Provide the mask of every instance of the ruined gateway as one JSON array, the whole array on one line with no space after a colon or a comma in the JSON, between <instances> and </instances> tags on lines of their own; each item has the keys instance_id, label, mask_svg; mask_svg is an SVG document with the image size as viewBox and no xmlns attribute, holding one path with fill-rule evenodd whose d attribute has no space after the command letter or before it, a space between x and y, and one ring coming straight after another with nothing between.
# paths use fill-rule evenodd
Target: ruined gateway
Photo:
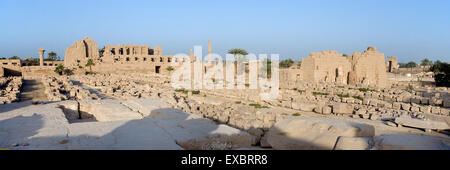
<instances>
[{"instance_id":1,"label":"ruined gateway","mask_svg":"<svg viewBox=\"0 0 450 170\"><path fill-rule=\"evenodd\" d=\"M280 70L280 93L277 99L269 101L261 101L259 97L260 89L202 90L174 89L171 85L170 71L166 70L174 56L162 56L162 47L158 46L152 48L148 45L108 45L99 52L95 41L87 37L67 49L64 65L75 70L73 75L60 76L53 73L54 63L41 62L39 66L29 66L19 60L2 68L9 68L24 72L25 69L48 70L48 74L29 74L1 77L0 116L0 147L15 150L44 149L70 150L75 149L146 149L150 150L167 149L173 150L184 149L210 150L251 149L307 150L413 150L417 149L450 150L450 139L448 135L450 119L450 97L448 88L425 88L418 86L413 90L406 89L404 84L388 79L389 68L395 65L386 63L384 56L373 47L369 47L366 51L354 53L347 57L335 51L326 51L315 53L304 59L301 68ZM91 68L96 74L83 74L89 68L84 68L89 58L97 64ZM32 87L27 83L35 81ZM38 52L43 56L43 49Z\"/></svg>"}]
</instances>

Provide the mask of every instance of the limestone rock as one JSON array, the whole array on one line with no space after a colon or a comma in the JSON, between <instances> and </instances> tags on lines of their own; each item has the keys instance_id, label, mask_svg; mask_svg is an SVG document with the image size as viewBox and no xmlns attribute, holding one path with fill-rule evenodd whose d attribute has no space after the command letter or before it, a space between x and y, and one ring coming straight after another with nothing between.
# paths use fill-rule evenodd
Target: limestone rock
<instances>
[{"instance_id":1,"label":"limestone rock","mask_svg":"<svg viewBox=\"0 0 450 170\"><path fill-rule=\"evenodd\" d=\"M97 121L106 122L110 121L127 120L131 120L142 119L142 115L137 112L135 112L126 107L127 106L122 105L120 101L107 99L109 100L94 101L90 100L86 101L80 101L80 112L86 113L92 115Z\"/></svg>"},{"instance_id":2,"label":"limestone rock","mask_svg":"<svg viewBox=\"0 0 450 170\"><path fill-rule=\"evenodd\" d=\"M425 129L441 130L445 130L450 129L450 126L445 122L438 121L426 120L417 119L406 117L399 117L395 119L395 123L402 125L407 126Z\"/></svg>"},{"instance_id":3,"label":"limestone rock","mask_svg":"<svg viewBox=\"0 0 450 170\"><path fill-rule=\"evenodd\" d=\"M378 150L449 150L450 146L446 144L442 141L438 139L433 138L424 136L413 135L399 134L386 134L388 135L384 135L378 136L374 138L375 142L375 148Z\"/></svg>"},{"instance_id":4,"label":"limestone rock","mask_svg":"<svg viewBox=\"0 0 450 170\"><path fill-rule=\"evenodd\" d=\"M350 105L342 103L338 103L338 104L333 105L333 113L336 114L352 114L354 109L354 107Z\"/></svg>"},{"instance_id":5,"label":"limestone rock","mask_svg":"<svg viewBox=\"0 0 450 170\"><path fill-rule=\"evenodd\" d=\"M283 150L333 150L339 136L350 137L371 137L375 135L375 130L373 126L337 120L321 118L297 118L295 119L286 119L279 122L268 131L268 142L274 149Z\"/></svg>"},{"instance_id":6,"label":"limestone rock","mask_svg":"<svg viewBox=\"0 0 450 170\"><path fill-rule=\"evenodd\" d=\"M84 66L87 62L88 58L89 59L97 60L99 58L98 45L93 39L86 37L84 39L76 42L70 47L66 49L65 60L65 66Z\"/></svg>"},{"instance_id":7,"label":"limestone rock","mask_svg":"<svg viewBox=\"0 0 450 170\"><path fill-rule=\"evenodd\" d=\"M361 137L339 137L339 138L336 144L335 150L370 150L373 145L373 138Z\"/></svg>"}]
</instances>

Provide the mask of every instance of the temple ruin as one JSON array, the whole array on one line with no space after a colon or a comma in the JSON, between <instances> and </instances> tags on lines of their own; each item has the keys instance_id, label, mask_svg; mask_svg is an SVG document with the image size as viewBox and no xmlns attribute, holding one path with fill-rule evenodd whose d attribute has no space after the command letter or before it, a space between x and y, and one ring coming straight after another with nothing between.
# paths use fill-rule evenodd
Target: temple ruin
<instances>
[{"instance_id":1,"label":"temple ruin","mask_svg":"<svg viewBox=\"0 0 450 170\"><path fill-rule=\"evenodd\" d=\"M393 56L389 56L388 55L386 64L387 72L388 72L392 73L398 70L399 68L399 66L397 58Z\"/></svg>"},{"instance_id":2,"label":"temple ruin","mask_svg":"<svg viewBox=\"0 0 450 170\"><path fill-rule=\"evenodd\" d=\"M357 52L348 57L346 57L336 51L324 51L320 53L315 52L311 53L309 57L302 60L302 65L300 69L300 74L299 78L303 81L307 81L319 83L322 82L327 82L341 84L361 84L382 87L387 87L387 79L384 54L378 52L375 47L370 47L364 52Z\"/></svg>"},{"instance_id":3,"label":"temple ruin","mask_svg":"<svg viewBox=\"0 0 450 170\"><path fill-rule=\"evenodd\" d=\"M96 42L88 37L83 38L85 39L76 42L70 47L66 49L64 64L64 65L68 67L75 66L84 66L87 62L88 59L98 60L99 59L99 55L98 46Z\"/></svg>"}]
</instances>

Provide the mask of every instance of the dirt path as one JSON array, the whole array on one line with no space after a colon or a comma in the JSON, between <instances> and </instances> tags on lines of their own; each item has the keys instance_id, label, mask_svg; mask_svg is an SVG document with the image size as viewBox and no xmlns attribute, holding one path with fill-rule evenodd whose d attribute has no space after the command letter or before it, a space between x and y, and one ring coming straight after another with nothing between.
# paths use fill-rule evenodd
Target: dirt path
<instances>
[{"instance_id":1,"label":"dirt path","mask_svg":"<svg viewBox=\"0 0 450 170\"><path fill-rule=\"evenodd\" d=\"M25 79L24 82L20 97L20 101L22 102L27 101L48 101L47 95L46 95L44 91L45 89L42 83L41 79Z\"/></svg>"}]
</instances>

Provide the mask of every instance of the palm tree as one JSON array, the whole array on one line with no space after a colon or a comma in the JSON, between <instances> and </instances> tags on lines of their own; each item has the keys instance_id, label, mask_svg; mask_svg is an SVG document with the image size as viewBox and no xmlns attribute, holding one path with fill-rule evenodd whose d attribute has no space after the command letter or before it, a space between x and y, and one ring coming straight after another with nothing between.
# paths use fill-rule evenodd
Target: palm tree
<instances>
[{"instance_id":1,"label":"palm tree","mask_svg":"<svg viewBox=\"0 0 450 170\"><path fill-rule=\"evenodd\" d=\"M237 68L238 58L239 56L239 61L241 61L241 63L244 59L245 61L245 55L248 55L248 52L246 50L238 48L235 48L228 51L229 54L233 54L235 59L235 74L237 74Z\"/></svg>"},{"instance_id":2,"label":"palm tree","mask_svg":"<svg viewBox=\"0 0 450 170\"><path fill-rule=\"evenodd\" d=\"M90 72L92 72L92 66L95 66L95 64L92 59L88 59L88 60L85 66L90 68Z\"/></svg>"}]
</instances>

